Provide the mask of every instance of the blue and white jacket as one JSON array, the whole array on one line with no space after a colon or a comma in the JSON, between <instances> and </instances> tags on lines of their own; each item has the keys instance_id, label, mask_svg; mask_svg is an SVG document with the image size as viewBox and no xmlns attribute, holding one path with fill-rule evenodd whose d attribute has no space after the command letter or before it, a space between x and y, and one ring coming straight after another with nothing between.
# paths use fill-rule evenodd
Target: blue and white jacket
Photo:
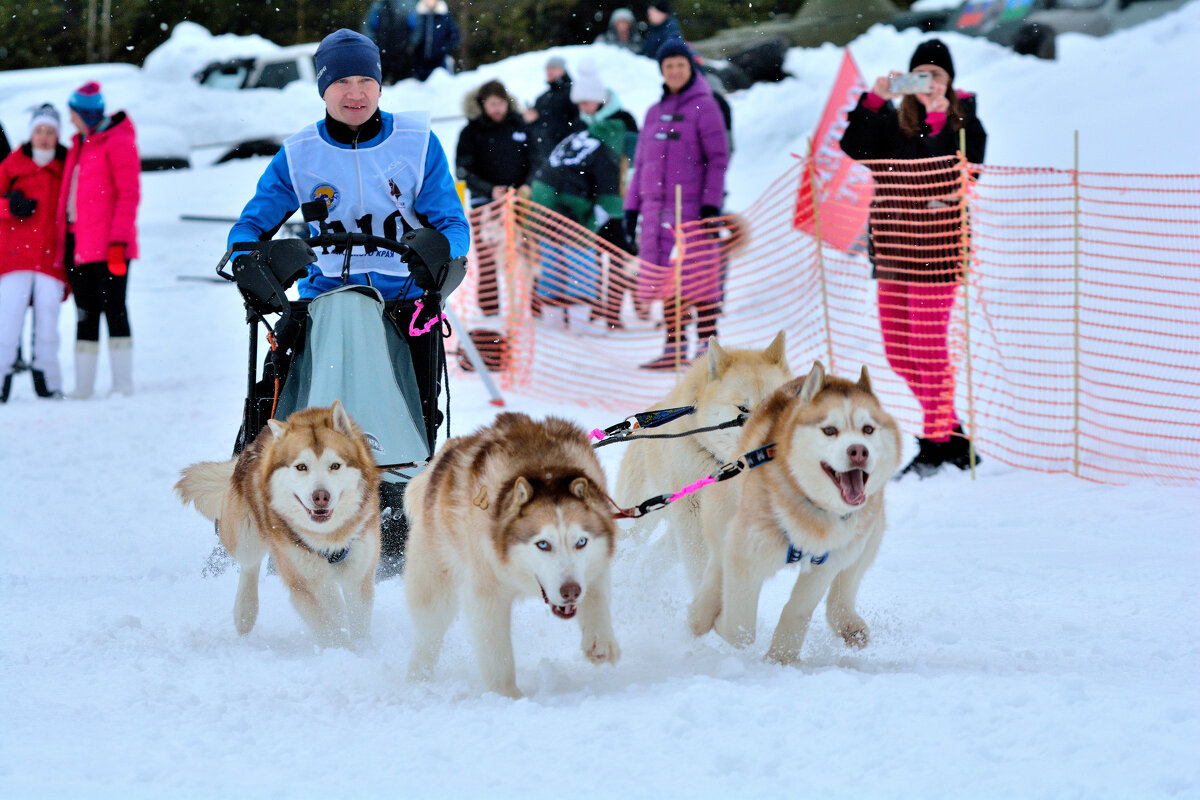
<instances>
[{"instance_id":1,"label":"blue and white jacket","mask_svg":"<svg viewBox=\"0 0 1200 800\"><path fill-rule=\"evenodd\" d=\"M329 117L288 138L259 180L255 195L245 207L228 237L228 244L257 240L274 230L306 201L323 198L329 208L329 224L341 229L398 239L409 227L433 227L447 237L453 258L466 254L470 244L469 227L445 154L424 113L398 115L379 111L355 133ZM385 251L353 256L349 283L374 286L387 298L419 296L420 290L414 286L402 261ZM323 253L298 285L301 298L310 298L342 285L341 254ZM316 236L316 224L309 226Z\"/></svg>"}]
</instances>

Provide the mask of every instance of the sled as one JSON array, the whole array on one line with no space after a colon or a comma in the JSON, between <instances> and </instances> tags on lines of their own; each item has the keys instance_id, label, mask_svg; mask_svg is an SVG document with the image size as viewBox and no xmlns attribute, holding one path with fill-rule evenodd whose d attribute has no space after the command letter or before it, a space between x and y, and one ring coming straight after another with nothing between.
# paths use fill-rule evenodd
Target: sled
<instances>
[{"instance_id":1,"label":"sled","mask_svg":"<svg viewBox=\"0 0 1200 800\"><path fill-rule=\"evenodd\" d=\"M378 236L331 231L325 223L324 200L302 205L306 221L320 223L317 236L232 244L216 267L218 277L236 284L243 298L249 330L247 391L233 454L239 454L272 418L284 419L294 411L339 400L366 435L385 478L380 500L384 515L384 566L389 561L389 527L397 528L390 540L395 572L399 571L407 529L402 517L402 490L434 453L438 430L446 415L438 408L442 380L447 374L444 338L450 334L442 302L465 277L466 258L450 259L449 244L441 233L429 228L410 230L397 241ZM374 287L349 284L351 257L355 249L377 248L395 253L408 266L410 284L400 294L421 290L418 297L385 300ZM289 299L285 293L318 260L314 248L329 248L344 255L341 286L311 299ZM270 347L259 368L259 350L263 327Z\"/></svg>"}]
</instances>

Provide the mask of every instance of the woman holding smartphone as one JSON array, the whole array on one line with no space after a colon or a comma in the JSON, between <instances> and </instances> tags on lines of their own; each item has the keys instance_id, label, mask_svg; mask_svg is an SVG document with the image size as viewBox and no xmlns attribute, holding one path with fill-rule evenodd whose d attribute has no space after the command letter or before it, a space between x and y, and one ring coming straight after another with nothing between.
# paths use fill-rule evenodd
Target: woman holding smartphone
<instances>
[{"instance_id":1,"label":"woman holding smartphone","mask_svg":"<svg viewBox=\"0 0 1200 800\"><path fill-rule=\"evenodd\" d=\"M955 73L949 50L939 39L920 43L910 61L908 77L896 72L878 77L848 116L848 125L840 142L844 153L857 160L896 161L936 160L909 166L893 163L870 164L876 187L869 220L870 255L878 285L878 306L885 353L892 369L905 380L923 409L924 421L918 455L902 472L927 477L948 463L964 470L970 466L970 446L954 409L954 375L949 356L948 337L950 315L962 280L962 228L959 192L961 180L957 164L960 139L965 132L965 156L970 163L983 163L987 135L976 114L975 96L952 87Z\"/></svg>"}]
</instances>

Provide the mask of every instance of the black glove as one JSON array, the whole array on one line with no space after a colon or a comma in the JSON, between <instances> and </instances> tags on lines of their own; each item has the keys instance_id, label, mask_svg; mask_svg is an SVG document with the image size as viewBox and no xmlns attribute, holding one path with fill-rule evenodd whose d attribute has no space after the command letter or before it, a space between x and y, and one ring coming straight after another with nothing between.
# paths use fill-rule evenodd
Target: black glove
<instances>
[{"instance_id":1,"label":"black glove","mask_svg":"<svg viewBox=\"0 0 1200 800\"><path fill-rule=\"evenodd\" d=\"M271 272L261 251L241 253L232 260L232 271L236 284L248 305L260 314L279 313L290 308L284 289Z\"/></svg>"},{"instance_id":2,"label":"black glove","mask_svg":"<svg viewBox=\"0 0 1200 800\"><path fill-rule=\"evenodd\" d=\"M35 199L27 198L19 188L9 193L8 197L10 214L17 218L27 218L33 215L38 201Z\"/></svg>"},{"instance_id":3,"label":"black glove","mask_svg":"<svg viewBox=\"0 0 1200 800\"><path fill-rule=\"evenodd\" d=\"M700 219L709 219L721 216L721 212L719 208L709 205L702 205L700 209Z\"/></svg>"},{"instance_id":4,"label":"black glove","mask_svg":"<svg viewBox=\"0 0 1200 800\"><path fill-rule=\"evenodd\" d=\"M624 212L624 234L629 243L634 249L630 250L631 253L636 254L636 232L639 216L639 212L630 210Z\"/></svg>"},{"instance_id":5,"label":"black glove","mask_svg":"<svg viewBox=\"0 0 1200 800\"><path fill-rule=\"evenodd\" d=\"M603 239L616 247L637 256L637 248L635 243L628 237L621 220L610 218L598 231L598 235Z\"/></svg>"}]
</instances>

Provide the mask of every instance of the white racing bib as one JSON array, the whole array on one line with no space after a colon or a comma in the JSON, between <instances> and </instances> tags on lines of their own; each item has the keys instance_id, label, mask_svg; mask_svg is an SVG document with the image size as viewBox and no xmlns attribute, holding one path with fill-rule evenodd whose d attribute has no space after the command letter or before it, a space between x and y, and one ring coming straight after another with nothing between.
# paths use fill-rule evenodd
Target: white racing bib
<instances>
[{"instance_id":1,"label":"white racing bib","mask_svg":"<svg viewBox=\"0 0 1200 800\"><path fill-rule=\"evenodd\" d=\"M294 191L302 204L318 198L324 200L328 210L327 226L338 232L352 232L384 237L398 241L406 230L422 227L414 207L415 199L421 190L430 135L430 118L427 111L391 114L393 125L391 134L377 145L346 150L322 140L315 122L283 142ZM350 265L350 274L373 272L403 277L408 275L408 268L395 253L384 250L355 248ZM317 265L326 277L341 278L345 253L324 247L318 254Z\"/></svg>"}]
</instances>

